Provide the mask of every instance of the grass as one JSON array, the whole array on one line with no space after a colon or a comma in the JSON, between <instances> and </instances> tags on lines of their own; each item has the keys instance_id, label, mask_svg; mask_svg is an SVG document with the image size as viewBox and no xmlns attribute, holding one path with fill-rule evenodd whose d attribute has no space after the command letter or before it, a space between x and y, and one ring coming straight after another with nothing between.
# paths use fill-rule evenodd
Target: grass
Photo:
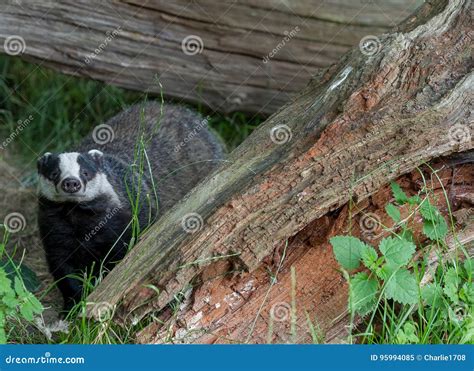
<instances>
[{"instance_id":1,"label":"grass","mask_svg":"<svg viewBox=\"0 0 474 371\"><path fill-rule=\"evenodd\" d=\"M8 157L7 161L27 173L33 173L37 158L47 151L52 152L66 151L89 133L93 127L103 122L130 105L154 99L160 101L163 97L128 91L91 80L63 75L40 66L34 65L13 57L1 56L0 64L0 138L8 138L13 132L17 134L1 154ZM60 334L54 338L53 342L62 343L131 343L132 335L144 326L143 322L127 328L116 325L109 319L97 322L85 318L86 303L83 299L69 316L69 332ZM249 117L242 113L226 115L212 112L202 107L193 107L207 118L210 125L225 142L230 151L243 141L261 121L260 117ZM51 342L36 331L31 332L31 326L21 318L12 316L16 335L9 341L26 343ZM145 137L137 144L135 152L138 174L140 178L148 167L146 150L147 142ZM134 215L132 222L133 236L131 245L142 231L137 224L137 215L141 206L138 202L139 194L131 201ZM80 278L89 292L96 284L94 277L85 276Z\"/></svg>"},{"instance_id":2,"label":"grass","mask_svg":"<svg viewBox=\"0 0 474 371\"><path fill-rule=\"evenodd\" d=\"M19 164L33 166L32 162L46 151L55 152L66 150L87 135L93 127L105 121L128 106L149 99L161 99L157 97L129 91L95 81L60 74L45 68L30 64L13 57L0 56L0 137L7 137L19 126L18 121L27 119L30 114L33 118L32 122L24 128L8 150L14 153L14 160ZM201 106L196 107L203 116L209 116L209 124L223 139L230 150L239 145L253 130L262 121L262 117L249 117L239 112L228 115L210 112Z\"/></svg>"},{"instance_id":3,"label":"grass","mask_svg":"<svg viewBox=\"0 0 474 371\"><path fill-rule=\"evenodd\" d=\"M430 288L436 295L430 305L427 301L426 290L419 284L426 271L427 256L417 261L413 260L410 248L405 244L399 246L401 255L408 255L406 261L390 273L394 276L401 270L414 279L416 290L402 297L396 295L404 292L403 286L389 296L391 276L382 275L389 260L374 249L376 258L364 261L365 272L353 272L352 263L340 258L344 273L350 284L351 295L348 307L352 321L350 342L373 344L386 343L472 343L474 336L472 268L464 265L457 259L442 261L434 274ZM36 158L46 151L62 151L77 143L90 132L91 128L107 119L131 104L142 102L146 99L161 99L107 85L94 81L64 75L9 57L0 57L0 136L5 138L19 126L18 121L26 119L30 114L33 118L31 123L25 126L8 148L9 161L28 171L32 171ZM133 343L136 332L144 328L148 322L119 326L108 316L98 322L85 318L86 303L83 299L70 315L69 332L58 334L50 341L36 331L32 331L27 318L10 314L15 331L10 333L10 341L25 343L47 342L58 343ZM223 115L210 112L201 107L197 107L203 116L209 116L210 125L225 141L229 149L233 149L245 139L260 122L261 118L250 118L242 113ZM455 234L454 222L450 210L449 223L445 226L434 214L431 218L424 215L430 240L428 248L442 255L447 249L444 239L448 229ZM408 201L399 192L397 203L386 210L394 219L397 228L387 228L394 241L407 241L412 244L408 222L399 220L397 210L400 205ZM425 188L422 195L412 201L412 216L430 202L432 196L425 180ZM306 314L308 330L314 343L321 343L324 338L316 320ZM146 142L137 143L136 155L141 176L147 167ZM295 320L296 307L295 292L296 272L292 268L291 337L296 337ZM249 340L259 315L281 267L281 263L270 282L270 286L250 330ZM92 276L81 277L87 290L92 290L96 283ZM171 312L176 315L183 295L179 295L170 306ZM139 227L133 226L135 241L141 232ZM6 239L1 245L0 254L5 251ZM271 325L267 336L270 340L273 329ZM19 288L18 298L25 294ZM357 316L362 316L362 321L356 323ZM138 205L134 210L135 218L138 212ZM428 208L436 215L437 209ZM459 245L457 249L466 255Z\"/></svg>"}]
</instances>

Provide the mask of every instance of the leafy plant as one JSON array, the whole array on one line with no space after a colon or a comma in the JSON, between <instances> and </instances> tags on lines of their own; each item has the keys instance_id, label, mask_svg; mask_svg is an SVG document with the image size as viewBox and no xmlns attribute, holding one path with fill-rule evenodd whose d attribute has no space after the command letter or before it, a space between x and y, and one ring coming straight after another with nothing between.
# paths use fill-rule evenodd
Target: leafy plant
<instances>
[{"instance_id":1,"label":"leafy plant","mask_svg":"<svg viewBox=\"0 0 474 371\"><path fill-rule=\"evenodd\" d=\"M0 268L0 295L1 299L0 304L0 343L5 344L7 341L7 337L5 329L7 317L14 317L28 321L33 321L35 314L39 314L43 311L43 307L36 297L31 292L27 291L22 280L19 276L15 276L12 284L12 280L7 275L6 271L2 268Z\"/></svg>"},{"instance_id":2,"label":"leafy plant","mask_svg":"<svg viewBox=\"0 0 474 371\"><path fill-rule=\"evenodd\" d=\"M374 330L372 324L375 315L379 314L382 321L400 321L398 325L383 324L383 334L386 330L391 333L391 342L406 344L427 341L420 332L431 333L438 327L440 333L446 333L447 326L456 333L459 342L474 342L474 321L472 315L474 304L473 270L474 264L472 259L466 259L463 265L455 263L439 267L432 284L421 287L420 282L424 267L423 260L412 262L416 247L412 231L408 226L408 220L402 220L401 206L409 210L413 216L417 211L423 220L423 233L431 242L443 246L448 230L448 225L439 211L430 201L429 197L422 198L417 195L408 197L398 184L392 182L391 187L396 204L388 204L385 208L386 213L395 223L393 228L389 229L392 235L382 239L376 249L353 236L335 236L330 241L336 258L349 284L349 310L352 315L358 314L362 316L371 315L367 333ZM446 341L440 336L436 336L436 341ZM418 307L418 317L413 316Z\"/></svg>"}]
</instances>

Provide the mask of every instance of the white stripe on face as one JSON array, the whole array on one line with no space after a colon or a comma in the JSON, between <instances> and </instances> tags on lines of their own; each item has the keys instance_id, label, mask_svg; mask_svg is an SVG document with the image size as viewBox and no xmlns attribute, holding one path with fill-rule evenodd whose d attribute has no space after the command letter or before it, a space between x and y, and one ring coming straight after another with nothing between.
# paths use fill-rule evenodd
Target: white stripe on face
<instances>
[{"instance_id":1,"label":"white stripe on face","mask_svg":"<svg viewBox=\"0 0 474 371\"><path fill-rule=\"evenodd\" d=\"M76 152L71 152L69 153L63 153L59 155L59 167L61 174L61 180L69 177L73 177L79 179L80 179L80 166L77 160L80 154Z\"/></svg>"},{"instance_id":2,"label":"white stripe on face","mask_svg":"<svg viewBox=\"0 0 474 371\"><path fill-rule=\"evenodd\" d=\"M85 185L80 176L80 166L78 162L79 153L76 152L62 153L58 155L59 159L60 180L57 188L52 181L40 174L39 181L39 193L46 198L53 201L62 202L72 201L75 202L83 202L92 201L96 198L103 195L108 196L112 205L121 207L121 203L120 198L107 178L106 174L99 172ZM71 194L66 193L61 189L60 182L68 177L73 177L79 179L81 183L81 189L78 193Z\"/></svg>"}]
</instances>

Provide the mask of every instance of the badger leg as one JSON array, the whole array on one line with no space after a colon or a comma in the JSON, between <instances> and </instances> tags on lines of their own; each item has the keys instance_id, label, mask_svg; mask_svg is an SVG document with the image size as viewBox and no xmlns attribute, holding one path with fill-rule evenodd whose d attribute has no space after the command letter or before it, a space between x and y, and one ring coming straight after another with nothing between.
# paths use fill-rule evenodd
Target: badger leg
<instances>
[{"instance_id":1,"label":"badger leg","mask_svg":"<svg viewBox=\"0 0 474 371\"><path fill-rule=\"evenodd\" d=\"M81 282L76 278L72 275L77 275L77 271L73 267L66 263L58 264L52 259L48 259L49 264L51 273L54 278L58 288L63 296L64 302L64 311L68 312L72 309L74 305L80 301L82 294L82 286Z\"/></svg>"}]
</instances>

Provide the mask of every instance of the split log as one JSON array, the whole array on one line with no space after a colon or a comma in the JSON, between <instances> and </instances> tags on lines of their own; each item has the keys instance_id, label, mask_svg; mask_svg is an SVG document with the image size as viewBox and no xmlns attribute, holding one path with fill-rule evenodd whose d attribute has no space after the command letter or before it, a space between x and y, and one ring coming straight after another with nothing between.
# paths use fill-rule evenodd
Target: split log
<instances>
[{"instance_id":1,"label":"split log","mask_svg":"<svg viewBox=\"0 0 474 371\"><path fill-rule=\"evenodd\" d=\"M278 262L287 241L305 229L324 228L324 216L351 201L362 202L390 181L432 159L473 149L472 88L474 79L470 51L472 19L469 0L439 0L428 3L392 33L380 37L380 49L368 56L356 48L345 55L340 62L322 73L295 99L261 125L229 158L216 172L207 178L153 226L125 259L109 274L89 297L90 302L105 302L116 307L118 316L136 321L153 312L162 311L179 292L193 285L199 287L215 273L242 271L257 275L273 257ZM302 285L301 298L323 289L327 305L334 307L330 317L321 319L328 330L343 312L338 312L345 297L340 275L335 273L331 249L324 247L312 249L310 258L302 260L296 270L296 282ZM214 331L220 328L232 335L227 341L265 342L265 333L253 333L255 312L249 313L245 305L236 317L230 304L218 322L203 324L199 314L188 328ZM232 287L227 286L236 300L252 295L251 285L239 281ZM281 288L288 299L293 287ZM316 282L323 285L314 288L311 277L318 277ZM304 282L299 281L298 268L306 277ZM269 277L258 276L268 282L273 282ZM185 224L192 218L197 224ZM195 341L207 341L199 336Z\"/></svg>"},{"instance_id":2,"label":"split log","mask_svg":"<svg viewBox=\"0 0 474 371\"><path fill-rule=\"evenodd\" d=\"M337 61L341 55L367 35L377 35L386 31L408 16L423 1L419 0L354 0L335 0L330 2L318 0L274 1L240 0L236 1L184 0L166 1L106 0L92 3L86 0L34 1L22 1L8 0L0 12L0 41L3 45L6 38L17 35L24 38L24 57L69 74L89 77L127 88L155 93L161 90L155 76L161 81L166 96L203 104L215 110L229 112L234 110L266 114L272 114L285 103L290 95L300 91L317 70ZM12 42L11 47L0 50L15 54L23 50Z\"/></svg>"}]
</instances>

